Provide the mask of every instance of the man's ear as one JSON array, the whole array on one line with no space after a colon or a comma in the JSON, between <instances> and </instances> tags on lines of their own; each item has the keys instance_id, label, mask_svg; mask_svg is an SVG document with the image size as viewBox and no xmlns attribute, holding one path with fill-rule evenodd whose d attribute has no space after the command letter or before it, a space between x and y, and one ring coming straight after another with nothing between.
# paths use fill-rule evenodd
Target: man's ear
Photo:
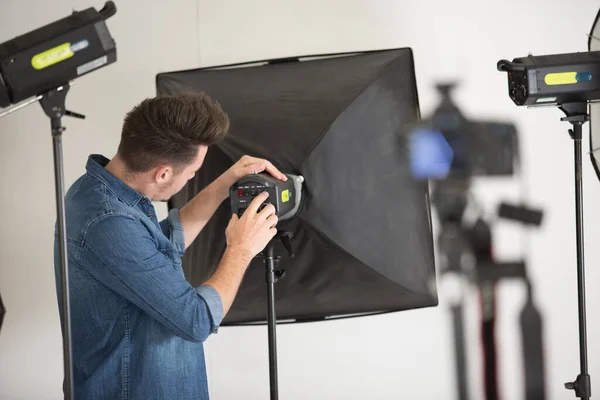
<instances>
[{"instance_id":1,"label":"man's ear","mask_svg":"<svg viewBox=\"0 0 600 400\"><path fill-rule=\"evenodd\" d=\"M169 181L173 175L173 169L171 166L163 165L161 166L156 168L154 175L155 182L159 184L164 184L164 183Z\"/></svg>"}]
</instances>

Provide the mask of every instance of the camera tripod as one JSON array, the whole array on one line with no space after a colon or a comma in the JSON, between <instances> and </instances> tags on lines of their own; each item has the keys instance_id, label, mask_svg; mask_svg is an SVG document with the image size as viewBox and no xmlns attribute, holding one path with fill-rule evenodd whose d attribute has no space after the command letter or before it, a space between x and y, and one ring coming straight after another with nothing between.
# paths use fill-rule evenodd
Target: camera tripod
<instances>
[{"instance_id":1,"label":"camera tripod","mask_svg":"<svg viewBox=\"0 0 600 400\"><path fill-rule=\"evenodd\" d=\"M519 260L515 262L497 262L494 258L492 252L493 237L491 227L485 219L478 217L474 223L466 224L463 219L468 202L469 190L469 181L463 179L437 182L433 195L433 203L437 211L441 225L441 231L438 239L443 275L455 275L464 283L459 296L455 296L449 301L452 318L457 395L456 400L469 400L467 370L467 354L468 350L464 326L464 298L465 286L477 288L481 302L480 335L482 341L484 390L486 400L499 400L498 374L495 327L497 319L496 312L496 286L499 281L515 279L526 283L527 297L520 315L524 372L525 376L524 398L528 400L545 400L545 377L543 365L542 332L541 316L533 300L533 289L526 272L525 263ZM541 222L541 212L520 206L515 206L501 203L497 216L525 224L538 226Z\"/></svg>"}]
</instances>

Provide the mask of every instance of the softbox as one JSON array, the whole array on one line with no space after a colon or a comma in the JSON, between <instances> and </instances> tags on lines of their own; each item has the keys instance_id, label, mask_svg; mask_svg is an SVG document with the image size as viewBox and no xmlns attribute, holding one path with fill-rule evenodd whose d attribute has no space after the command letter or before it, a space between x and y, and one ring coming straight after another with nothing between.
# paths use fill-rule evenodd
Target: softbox
<instances>
[{"instance_id":1,"label":"softbox","mask_svg":"<svg viewBox=\"0 0 600 400\"><path fill-rule=\"evenodd\" d=\"M599 180L600 178L600 103L596 102L591 102L590 105L590 155L593 166ZM589 51L596 51L600 50L600 9L594 20L588 41L588 47Z\"/></svg>"},{"instance_id":2,"label":"softbox","mask_svg":"<svg viewBox=\"0 0 600 400\"><path fill-rule=\"evenodd\" d=\"M204 91L221 104L231 120L230 132L224 141L210 148L202 168L168 204L169 208L181 207L245 154L270 159L282 172L304 176L303 202L298 216L280 225L278 229L292 232L295 257L291 259L280 244L275 251L282 257L278 265L286 275L275 284L277 321L299 322L413 309L437 305L437 299L428 185L411 178L407 149L407 125L419 121L419 107L412 51L404 49L287 58L157 74L156 81L158 95ZM194 285L199 285L214 273L226 246L224 232L231 215L230 204L225 201L188 250L183 261L186 278ZM222 324L263 323L267 320L267 301L264 263L257 257L249 267L234 303Z\"/></svg>"},{"instance_id":3,"label":"softbox","mask_svg":"<svg viewBox=\"0 0 600 400\"><path fill-rule=\"evenodd\" d=\"M2 326L5 313L6 310L5 309L2 300L1 296L0 299L0 330Z\"/></svg>"}]
</instances>

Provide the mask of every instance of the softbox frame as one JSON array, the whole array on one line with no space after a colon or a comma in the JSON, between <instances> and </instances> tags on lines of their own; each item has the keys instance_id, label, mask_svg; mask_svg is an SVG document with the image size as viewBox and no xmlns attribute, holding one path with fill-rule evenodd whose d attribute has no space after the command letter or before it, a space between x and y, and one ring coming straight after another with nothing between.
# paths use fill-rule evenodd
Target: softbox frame
<instances>
[{"instance_id":1,"label":"softbox frame","mask_svg":"<svg viewBox=\"0 0 600 400\"><path fill-rule=\"evenodd\" d=\"M590 158L598 179L600 180L600 167L599 169L600 161L600 102L590 102L589 106L590 118ZM588 51L596 51L600 50L600 9L594 20L588 39Z\"/></svg>"},{"instance_id":2,"label":"softbox frame","mask_svg":"<svg viewBox=\"0 0 600 400\"><path fill-rule=\"evenodd\" d=\"M276 285L277 322L301 322L431 307L438 304L428 184L411 178L407 153L408 125L419 121L420 113L412 49L396 49L285 58L161 73L156 76L157 95L167 95L188 92L205 92L221 104L231 120L230 131L225 140L209 149L203 167L168 204L169 209L180 208L245 154L270 159L282 172L304 176L303 204L297 217L280 225L278 229L292 232L295 257L291 259L280 244L275 248L281 259L278 266L287 272ZM211 276L218 265L226 245L224 232L231 215L230 203L225 201L187 251L183 260L184 273L192 285L199 285ZM265 269L262 258L255 258L249 267L233 304L222 325L265 323L267 316Z\"/></svg>"}]
</instances>

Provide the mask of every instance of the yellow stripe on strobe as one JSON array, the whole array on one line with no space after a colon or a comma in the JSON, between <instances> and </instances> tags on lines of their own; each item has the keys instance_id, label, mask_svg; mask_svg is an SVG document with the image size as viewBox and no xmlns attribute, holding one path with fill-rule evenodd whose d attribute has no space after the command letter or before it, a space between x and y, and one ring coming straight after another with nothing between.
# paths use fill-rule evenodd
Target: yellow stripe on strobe
<instances>
[{"instance_id":1,"label":"yellow stripe on strobe","mask_svg":"<svg viewBox=\"0 0 600 400\"><path fill-rule=\"evenodd\" d=\"M561 73L550 73L545 76L544 81L548 85L554 85L577 84L577 72L563 72Z\"/></svg>"},{"instance_id":2,"label":"yellow stripe on strobe","mask_svg":"<svg viewBox=\"0 0 600 400\"><path fill-rule=\"evenodd\" d=\"M32 66L37 70L43 69L72 57L74 54L70 47L70 43L65 43L45 51L34 56L31 61Z\"/></svg>"}]
</instances>

